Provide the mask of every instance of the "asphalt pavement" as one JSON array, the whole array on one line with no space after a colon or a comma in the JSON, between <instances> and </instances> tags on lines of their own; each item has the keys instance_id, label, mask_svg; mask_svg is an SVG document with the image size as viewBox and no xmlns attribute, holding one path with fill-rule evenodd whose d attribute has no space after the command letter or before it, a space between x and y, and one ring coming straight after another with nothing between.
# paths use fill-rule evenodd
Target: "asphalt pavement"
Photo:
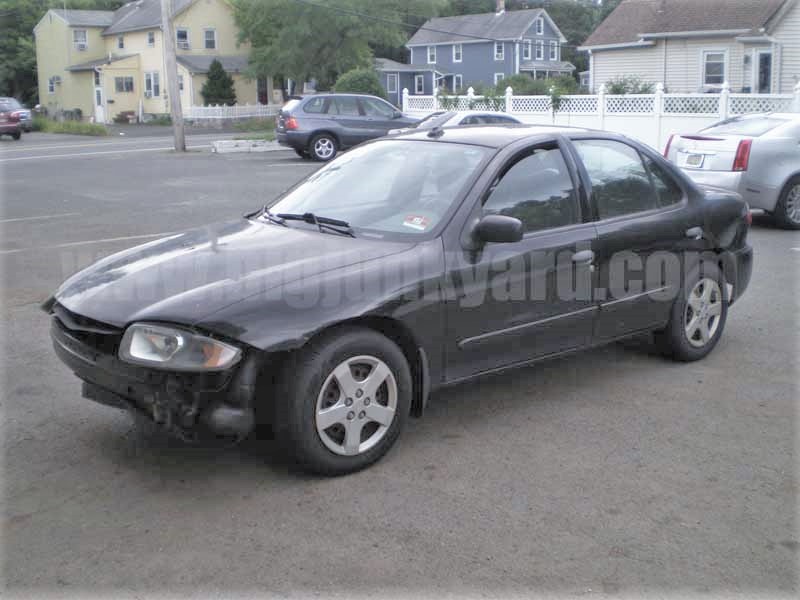
<instances>
[{"instance_id":1,"label":"asphalt pavement","mask_svg":"<svg viewBox=\"0 0 800 600\"><path fill-rule=\"evenodd\" d=\"M775 229L767 218L757 219L750 236L757 258L748 294L730 310L723 339L707 360L677 365L658 356L644 340L593 350L436 393L423 420L412 420L394 449L372 469L337 479L308 477L275 460L271 441L252 441L236 448L192 447L134 427L127 414L81 399L79 382L55 357L48 338L49 318L37 308L68 275L97 258L175 231L236 217L259 206L318 167L288 152L215 156L208 151L215 134L190 136L191 153L170 153L170 138L95 139L37 134L0 142L3 309L0 330L4 346L2 381L2 577L7 597L118 595L249 597L256 595L342 597L685 596L689 595L795 597L798 588L797 435L800 233Z\"/></svg>"}]
</instances>

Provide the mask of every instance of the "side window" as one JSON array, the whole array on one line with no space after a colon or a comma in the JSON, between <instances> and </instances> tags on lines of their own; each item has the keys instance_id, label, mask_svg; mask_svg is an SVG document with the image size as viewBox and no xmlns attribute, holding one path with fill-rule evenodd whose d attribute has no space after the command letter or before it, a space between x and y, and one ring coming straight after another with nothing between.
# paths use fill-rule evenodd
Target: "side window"
<instances>
[{"instance_id":1,"label":"side window","mask_svg":"<svg viewBox=\"0 0 800 600\"><path fill-rule=\"evenodd\" d=\"M644 159L648 169L652 177L653 184L656 190L658 196L659 206L664 207L670 206L679 203L683 198L683 191L671 175L660 165L649 157L645 156Z\"/></svg>"},{"instance_id":2,"label":"side window","mask_svg":"<svg viewBox=\"0 0 800 600\"><path fill-rule=\"evenodd\" d=\"M324 104L325 98L321 97L315 97L308 101L303 108L304 112L309 113L319 114L324 112Z\"/></svg>"},{"instance_id":3,"label":"side window","mask_svg":"<svg viewBox=\"0 0 800 600\"><path fill-rule=\"evenodd\" d=\"M626 144L611 140L574 140L574 144L588 172L591 181L594 200L598 208L600 218L605 219L658 208L658 200L647 173L637 150Z\"/></svg>"},{"instance_id":4,"label":"side window","mask_svg":"<svg viewBox=\"0 0 800 600\"><path fill-rule=\"evenodd\" d=\"M360 114L357 99L354 97L335 97L331 103L329 114L335 114L349 116L359 116Z\"/></svg>"},{"instance_id":5,"label":"side window","mask_svg":"<svg viewBox=\"0 0 800 600\"><path fill-rule=\"evenodd\" d=\"M540 147L515 162L499 179L493 187L488 198L484 204L484 214L498 214L514 217L522 221L526 233L578 223L580 219L576 195L568 169L559 148L554 146Z\"/></svg>"},{"instance_id":6,"label":"side window","mask_svg":"<svg viewBox=\"0 0 800 600\"><path fill-rule=\"evenodd\" d=\"M365 115L369 117L379 117L389 119L393 118L394 109L385 103L369 98L361 98L360 101Z\"/></svg>"}]
</instances>

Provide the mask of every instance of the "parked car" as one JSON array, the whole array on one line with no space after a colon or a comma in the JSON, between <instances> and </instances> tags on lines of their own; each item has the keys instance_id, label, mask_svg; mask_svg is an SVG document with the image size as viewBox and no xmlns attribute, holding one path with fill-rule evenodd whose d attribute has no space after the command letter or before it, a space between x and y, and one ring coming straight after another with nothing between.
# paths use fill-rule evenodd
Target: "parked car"
<instances>
[{"instance_id":1,"label":"parked car","mask_svg":"<svg viewBox=\"0 0 800 600\"><path fill-rule=\"evenodd\" d=\"M521 124L521 121L514 117L506 114L489 111L442 111L433 113L418 123L406 128L389 130L389 134L393 135L410 132L416 130L432 129L436 127L452 127L464 125L512 124Z\"/></svg>"},{"instance_id":2,"label":"parked car","mask_svg":"<svg viewBox=\"0 0 800 600\"><path fill-rule=\"evenodd\" d=\"M231 222L178 234L109 256L68 279L42 307L52 315L51 333L56 353L82 381L85 397L139 413L187 440L207 433L243 438L266 417L287 450L308 470L342 475L374 463L394 444L409 415L421 416L431 391L479 376L652 330L662 350L677 360L690 361L706 357L721 337L730 305L744 293L750 278L753 252L747 242L749 219L745 203L735 193L701 189L649 147L615 134L567 128L486 126L420 132L368 142L329 163L264 208ZM679 273L661 267L671 257L686 267Z\"/></svg>"},{"instance_id":3,"label":"parked car","mask_svg":"<svg viewBox=\"0 0 800 600\"><path fill-rule=\"evenodd\" d=\"M761 209L772 214L784 228L800 229L800 113L770 113L739 116L725 120L693 134L677 134L670 137L663 154L697 183L712 185L738 192L751 207Z\"/></svg>"},{"instance_id":4,"label":"parked car","mask_svg":"<svg viewBox=\"0 0 800 600\"><path fill-rule=\"evenodd\" d=\"M23 131L22 118L24 110L20 103L15 98L5 97L0 97L0 135L9 135L15 140L19 140Z\"/></svg>"},{"instance_id":5,"label":"parked car","mask_svg":"<svg viewBox=\"0 0 800 600\"><path fill-rule=\"evenodd\" d=\"M280 144L293 148L299 156L324 162L333 159L339 151L385 135L391 129L410 125L418 121L405 115L383 99L374 96L351 94L318 94L288 101L280 110L276 119L276 129L277 139Z\"/></svg>"},{"instance_id":6,"label":"parked car","mask_svg":"<svg viewBox=\"0 0 800 600\"><path fill-rule=\"evenodd\" d=\"M32 131L33 129L32 111L28 107L23 106L20 112L20 124L23 131L27 133Z\"/></svg>"}]
</instances>

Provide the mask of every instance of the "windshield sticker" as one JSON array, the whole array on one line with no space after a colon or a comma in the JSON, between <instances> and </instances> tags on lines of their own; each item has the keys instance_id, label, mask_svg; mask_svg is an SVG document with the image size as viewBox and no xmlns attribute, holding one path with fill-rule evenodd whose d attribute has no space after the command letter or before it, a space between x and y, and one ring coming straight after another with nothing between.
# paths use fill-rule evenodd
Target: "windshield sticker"
<instances>
[{"instance_id":1,"label":"windshield sticker","mask_svg":"<svg viewBox=\"0 0 800 600\"><path fill-rule=\"evenodd\" d=\"M404 219L403 225L419 231L425 231L428 227L430 223L427 217L414 215L409 215Z\"/></svg>"}]
</instances>

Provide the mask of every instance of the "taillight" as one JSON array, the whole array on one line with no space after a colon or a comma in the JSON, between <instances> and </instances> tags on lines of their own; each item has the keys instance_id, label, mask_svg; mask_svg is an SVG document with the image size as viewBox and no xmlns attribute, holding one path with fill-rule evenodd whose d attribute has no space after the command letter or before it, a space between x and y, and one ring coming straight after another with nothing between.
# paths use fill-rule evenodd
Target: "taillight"
<instances>
[{"instance_id":1,"label":"taillight","mask_svg":"<svg viewBox=\"0 0 800 600\"><path fill-rule=\"evenodd\" d=\"M733 171L747 171L748 166L752 141L751 139L744 139L739 142L733 164Z\"/></svg>"},{"instance_id":2,"label":"taillight","mask_svg":"<svg viewBox=\"0 0 800 600\"><path fill-rule=\"evenodd\" d=\"M675 136L675 134L671 134L665 147L664 153L663 154L664 158L668 158L669 152L673 139Z\"/></svg>"},{"instance_id":3,"label":"taillight","mask_svg":"<svg viewBox=\"0 0 800 600\"><path fill-rule=\"evenodd\" d=\"M15 122L20 121L21 117L21 112L17 111L16 112L12 112L8 114L9 119L11 122Z\"/></svg>"},{"instance_id":4,"label":"taillight","mask_svg":"<svg viewBox=\"0 0 800 600\"><path fill-rule=\"evenodd\" d=\"M295 130L299 128L299 125L295 117L289 117L289 118L285 120L284 126L286 130Z\"/></svg>"},{"instance_id":5,"label":"taillight","mask_svg":"<svg viewBox=\"0 0 800 600\"><path fill-rule=\"evenodd\" d=\"M745 218L745 222L748 227L752 225L752 219L753 221L752 215L752 211L748 208L746 209Z\"/></svg>"}]
</instances>

